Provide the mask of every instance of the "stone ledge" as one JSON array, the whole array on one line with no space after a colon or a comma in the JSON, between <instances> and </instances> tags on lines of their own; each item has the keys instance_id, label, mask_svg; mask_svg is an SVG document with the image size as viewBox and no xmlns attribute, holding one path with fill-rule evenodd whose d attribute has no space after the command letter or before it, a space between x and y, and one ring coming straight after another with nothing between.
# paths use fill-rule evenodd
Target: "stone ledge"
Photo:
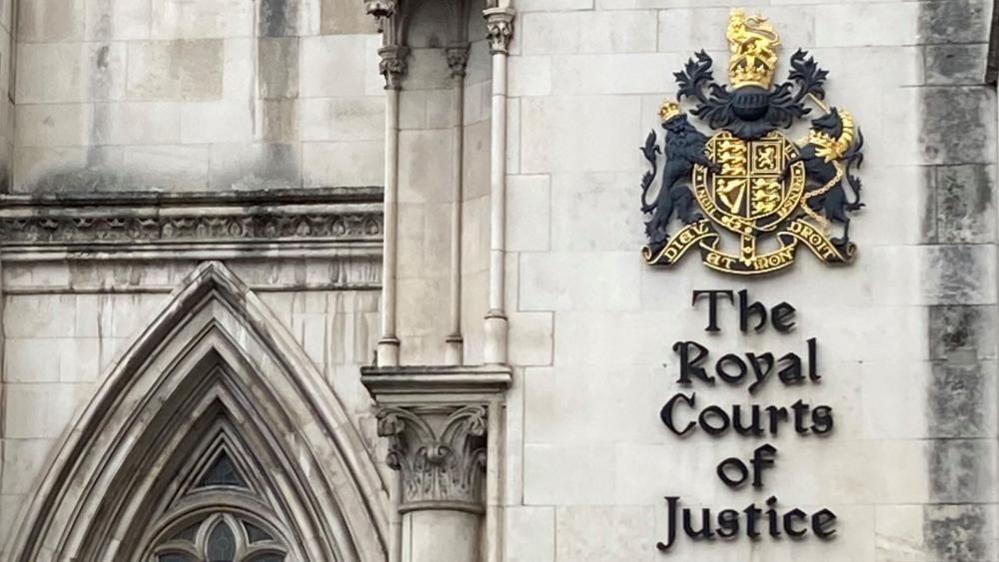
<instances>
[{"instance_id":1,"label":"stone ledge","mask_svg":"<svg viewBox=\"0 0 999 562\"><path fill-rule=\"evenodd\" d=\"M413 402L415 398L423 398L429 401L454 401L459 399L464 402L488 401L504 394L512 383L512 369L504 366L422 366L372 367L361 367L362 376L361 380L377 403Z\"/></svg>"},{"instance_id":2,"label":"stone ledge","mask_svg":"<svg viewBox=\"0 0 999 562\"><path fill-rule=\"evenodd\" d=\"M153 193L123 192L0 196L0 252L7 259L158 259L196 255L198 259L245 257L317 257L344 254L378 256L383 234L382 190L378 188L343 188L183 193Z\"/></svg>"}]
</instances>

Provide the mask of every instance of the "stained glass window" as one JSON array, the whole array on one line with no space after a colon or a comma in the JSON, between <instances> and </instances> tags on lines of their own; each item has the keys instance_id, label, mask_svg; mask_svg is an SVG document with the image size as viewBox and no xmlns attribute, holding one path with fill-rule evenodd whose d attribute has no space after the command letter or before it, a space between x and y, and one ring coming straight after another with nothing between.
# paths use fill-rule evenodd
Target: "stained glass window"
<instances>
[{"instance_id":1,"label":"stained glass window","mask_svg":"<svg viewBox=\"0 0 999 562\"><path fill-rule=\"evenodd\" d=\"M224 521L220 521L213 530L208 540L207 546L208 562L234 562L236 551L236 539L228 525Z\"/></svg>"},{"instance_id":2,"label":"stained glass window","mask_svg":"<svg viewBox=\"0 0 999 562\"><path fill-rule=\"evenodd\" d=\"M223 451L218 456L199 482L198 487L217 486L230 486L246 488L247 487L234 464L228 455Z\"/></svg>"}]
</instances>

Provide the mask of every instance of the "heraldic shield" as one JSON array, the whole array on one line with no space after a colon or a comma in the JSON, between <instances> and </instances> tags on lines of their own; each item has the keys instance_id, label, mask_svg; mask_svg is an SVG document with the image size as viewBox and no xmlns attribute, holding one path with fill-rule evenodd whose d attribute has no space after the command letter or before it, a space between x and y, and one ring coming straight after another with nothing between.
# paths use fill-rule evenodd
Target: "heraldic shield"
<instances>
[{"instance_id":1,"label":"heraldic shield","mask_svg":"<svg viewBox=\"0 0 999 562\"><path fill-rule=\"evenodd\" d=\"M683 71L675 74L679 88L676 100L665 101L658 111L665 134L661 148L655 131L650 133L641 149L652 168L642 179L642 211L650 216L645 228L649 241L641 252L648 265L671 266L696 246L707 266L726 273L753 275L778 271L791 265L801 244L823 261L832 264L852 263L857 247L849 238L850 215L861 209L861 181L852 174L862 163L863 137L850 112L826 105L824 85L827 74L801 49L791 57L789 81L772 87L780 38L772 26L762 15L749 17L741 10L732 10L727 33L731 54L728 87L713 82L712 60L703 50L687 63ZM781 132L812 113L812 104L824 114L812 120L807 139L798 145ZM688 98L697 106L690 113L718 132L709 138L692 125L678 104ZM739 251L724 250L721 229L739 238ZM668 229L675 218L685 225L672 235ZM657 195L650 201L650 193L661 173ZM764 250L759 243L760 239L774 238ZM829 234L835 226L839 236Z\"/></svg>"}]
</instances>

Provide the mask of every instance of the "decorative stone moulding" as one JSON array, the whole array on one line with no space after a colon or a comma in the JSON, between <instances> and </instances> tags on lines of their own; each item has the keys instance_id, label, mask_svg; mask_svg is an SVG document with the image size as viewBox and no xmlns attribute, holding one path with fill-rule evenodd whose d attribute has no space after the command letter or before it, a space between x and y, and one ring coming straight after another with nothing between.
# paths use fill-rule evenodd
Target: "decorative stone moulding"
<instances>
[{"instance_id":1,"label":"decorative stone moulding","mask_svg":"<svg viewBox=\"0 0 999 562\"><path fill-rule=\"evenodd\" d=\"M378 435L388 438L387 466L400 472L402 481L400 512L424 510L456 510L480 514L485 512L483 493L488 454L488 437L491 414L498 414L502 406L504 394L511 382L511 370L501 367L444 367L409 366L389 368L362 367L362 381L378 404Z\"/></svg>"},{"instance_id":2,"label":"decorative stone moulding","mask_svg":"<svg viewBox=\"0 0 999 562\"><path fill-rule=\"evenodd\" d=\"M487 32L491 53L508 53L508 48L514 32L513 26L514 12L511 8L507 8L494 7L484 10L484 16L486 20Z\"/></svg>"},{"instance_id":3,"label":"decorative stone moulding","mask_svg":"<svg viewBox=\"0 0 999 562\"><path fill-rule=\"evenodd\" d=\"M401 88L402 81L405 77L408 69L408 65L407 58L409 54L409 48L404 46L389 46L380 48L378 51L380 58L379 69L380 74L384 77L386 84L386 89L390 89L397 90Z\"/></svg>"},{"instance_id":4,"label":"decorative stone moulding","mask_svg":"<svg viewBox=\"0 0 999 562\"><path fill-rule=\"evenodd\" d=\"M401 512L414 511L423 508L436 509L447 508L483 514L482 481L487 461L487 409L482 406L466 406L455 409L447 406L425 407L383 407L378 413L378 435L389 438L388 466L402 473L402 493ZM433 427L434 418L442 418L439 431Z\"/></svg>"},{"instance_id":5,"label":"decorative stone moulding","mask_svg":"<svg viewBox=\"0 0 999 562\"><path fill-rule=\"evenodd\" d=\"M86 259L142 257L161 258L165 256L210 258L219 257L308 257L314 255L345 255L379 257L383 231L382 194L381 188L331 188L208 193L104 193L43 195L0 195L0 249L5 259L34 259L45 255L74 259Z\"/></svg>"}]
</instances>

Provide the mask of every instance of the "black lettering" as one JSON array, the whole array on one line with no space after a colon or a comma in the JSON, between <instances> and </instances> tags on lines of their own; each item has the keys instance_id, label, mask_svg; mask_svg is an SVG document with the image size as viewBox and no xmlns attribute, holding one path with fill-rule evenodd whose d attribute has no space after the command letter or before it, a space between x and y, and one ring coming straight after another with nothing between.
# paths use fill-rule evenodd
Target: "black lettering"
<instances>
[{"instance_id":1,"label":"black lettering","mask_svg":"<svg viewBox=\"0 0 999 562\"><path fill-rule=\"evenodd\" d=\"M702 295L707 295L709 300L709 320L706 329L707 332L719 332L718 321L718 302L720 297L726 297L730 303L734 303L734 299L732 291L722 290L708 290L704 291L698 290L693 291L692 306L696 306L698 300Z\"/></svg>"},{"instance_id":2,"label":"black lettering","mask_svg":"<svg viewBox=\"0 0 999 562\"><path fill-rule=\"evenodd\" d=\"M767 321L767 309L763 304L757 301L750 303L747 290L742 290L738 292L739 298L739 310L740 328L742 332L748 332L750 320L754 314L758 320L753 330L760 332L765 328Z\"/></svg>"},{"instance_id":3,"label":"black lettering","mask_svg":"<svg viewBox=\"0 0 999 562\"><path fill-rule=\"evenodd\" d=\"M732 488L737 488L744 484L749 476L749 469L741 459L735 457L731 457L722 461L717 467L717 475L726 485ZM730 478L728 474L731 468L740 475L736 478Z\"/></svg>"},{"instance_id":4,"label":"black lettering","mask_svg":"<svg viewBox=\"0 0 999 562\"><path fill-rule=\"evenodd\" d=\"M718 360L715 369L718 376L727 383L735 385L740 383L747 373L747 366L743 360L737 354L726 354ZM734 365L738 374L730 374L725 368L726 365Z\"/></svg>"},{"instance_id":5,"label":"black lettering","mask_svg":"<svg viewBox=\"0 0 999 562\"><path fill-rule=\"evenodd\" d=\"M763 484L762 473L765 468L770 468L774 465L777 452L776 448L768 443L754 450L753 457L750 461L753 467L753 488L762 488Z\"/></svg>"},{"instance_id":6,"label":"black lettering","mask_svg":"<svg viewBox=\"0 0 999 562\"><path fill-rule=\"evenodd\" d=\"M789 413L787 409L783 407L769 406L766 409L769 420L769 431L771 435L775 437L778 436L779 428L780 424L789 420Z\"/></svg>"},{"instance_id":7,"label":"black lettering","mask_svg":"<svg viewBox=\"0 0 999 562\"><path fill-rule=\"evenodd\" d=\"M730 426L730 419L723 409L716 405L712 405L704 409L699 416L699 424L703 430L712 435L720 435L726 432ZM717 418L722 422L719 427L714 426L710 423L712 416Z\"/></svg>"},{"instance_id":8,"label":"black lettering","mask_svg":"<svg viewBox=\"0 0 999 562\"><path fill-rule=\"evenodd\" d=\"M680 355L680 376L678 383L688 385L692 384L692 377L697 378L709 384L713 385L715 381L714 377L707 374L705 369L699 365L707 358L708 352L707 348L693 341L684 341L674 343L673 350ZM695 356L691 358L691 349L695 351Z\"/></svg>"},{"instance_id":9,"label":"black lettering","mask_svg":"<svg viewBox=\"0 0 999 562\"><path fill-rule=\"evenodd\" d=\"M692 527L692 510L688 508L683 508L683 525L685 533L691 538L695 540L710 539L714 539L714 533L711 528L711 516L710 509L704 507L701 511L701 528L695 531Z\"/></svg>"},{"instance_id":10,"label":"black lettering","mask_svg":"<svg viewBox=\"0 0 999 562\"><path fill-rule=\"evenodd\" d=\"M758 527L758 520L762 512L754 503L745 508L743 512L747 515L747 536L753 539L759 538L760 534Z\"/></svg>"},{"instance_id":11,"label":"black lettering","mask_svg":"<svg viewBox=\"0 0 999 562\"><path fill-rule=\"evenodd\" d=\"M731 538L736 536L739 531L739 524L740 514L737 510L725 509L720 512L718 516L718 522L719 528L716 534L722 538Z\"/></svg>"},{"instance_id":12,"label":"black lettering","mask_svg":"<svg viewBox=\"0 0 999 562\"><path fill-rule=\"evenodd\" d=\"M768 507L766 514L768 522L769 533L771 537L777 538L781 535L779 525L780 520L774 508L777 502L777 497L772 496L765 502Z\"/></svg>"},{"instance_id":13,"label":"black lettering","mask_svg":"<svg viewBox=\"0 0 999 562\"><path fill-rule=\"evenodd\" d=\"M676 510L679 499L678 497L666 497L667 507L667 539L666 543L660 542L657 543L657 549L664 552L671 548L675 542L676 536Z\"/></svg>"},{"instance_id":14,"label":"black lettering","mask_svg":"<svg viewBox=\"0 0 999 562\"><path fill-rule=\"evenodd\" d=\"M817 345L817 341L814 337L807 340L808 352L809 377L812 382L818 382L821 378L817 371L818 360Z\"/></svg>"},{"instance_id":15,"label":"black lettering","mask_svg":"<svg viewBox=\"0 0 999 562\"><path fill-rule=\"evenodd\" d=\"M745 415L743 405L733 405L732 426L740 435L747 436L751 435L759 437L763 434L760 409L758 405L754 405L750 408L750 412L748 415L751 419L748 425L744 422Z\"/></svg>"},{"instance_id":16,"label":"black lettering","mask_svg":"<svg viewBox=\"0 0 999 562\"><path fill-rule=\"evenodd\" d=\"M786 513L783 517L783 524L785 532L792 538L799 538L803 536L807 533L807 529L796 530L794 526L795 524L795 520L802 521L806 521L807 517L806 513L800 509L796 508Z\"/></svg>"},{"instance_id":17,"label":"black lettering","mask_svg":"<svg viewBox=\"0 0 999 562\"><path fill-rule=\"evenodd\" d=\"M757 355L753 353L747 353L747 357L752 368L755 378L755 382L748 387L749 393L755 393L770 375L774 367L774 358L773 354L768 352L761 355Z\"/></svg>"},{"instance_id":18,"label":"black lettering","mask_svg":"<svg viewBox=\"0 0 999 562\"><path fill-rule=\"evenodd\" d=\"M788 353L780 358L779 363L785 364L777 374L782 383L786 385L793 385L802 383L805 379L802 369L802 362L799 356L794 353Z\"/></svg>"},{"instance_id":19,"label":"black lettering","mask_svg":"<svg viewBox=\"0 0 999 562\"><path fill-rule=\"evenodd\" d=\"M805 426L805 417L808 416L810 410L810 406L801 400L798 400L791 406L794 413L794 423L796 432L802 435L807 435L810 431L808 427Z\"/></svg>"},{"instance_id":20,"label":"black lettering","mask_svg":"<svg viewBox=\"0 0 999 562\"><path fill-rule=\"evenodd\" d=\"M815 535L825 540L830 539L837 532L834 528L836 521L836 515L828 509L824 509L812 515L812 530Z\"/></svg>"},{"instance_id":21,"label":"black lettering","mask_svg":"<svg viewBox=\"0 0 999 562\"><path fill-rule=\"evenodd\" d=\"M678 430L674 423L674 409L678 401L683 401L688 406L692 408L695 406L696 398L696 393L692 393L689 397L682 393L679 393L675 395L665 404L660 413L660 417L665 426L677 435L682 436L693 430L696 425L694 421L690 421L682 430Z\"/></svg>"},{"instance_id":22,"label":"black lettering","mask_svg":"<svg viewBox=\"0 0 999 562\"><path fill-rule=\"evenodd\" d=\"M834 426L833 409L828 406L817 406L812 412L812 431L818 435L823 435L828 433L833 430Z\"/></svg>"},{"instance_id":23,"label":"black lettering","mask_svg":"<svg viewBox=\"0 0 999 562\"><path fill-rule=\"evenodd\" d=\"M793 317L796 310L793 306L786 302L782 302L774 307L771 311L772 324L780 333L786 333L790 331L795 327L795 323Z\"/></svg>"}]
</instances>

